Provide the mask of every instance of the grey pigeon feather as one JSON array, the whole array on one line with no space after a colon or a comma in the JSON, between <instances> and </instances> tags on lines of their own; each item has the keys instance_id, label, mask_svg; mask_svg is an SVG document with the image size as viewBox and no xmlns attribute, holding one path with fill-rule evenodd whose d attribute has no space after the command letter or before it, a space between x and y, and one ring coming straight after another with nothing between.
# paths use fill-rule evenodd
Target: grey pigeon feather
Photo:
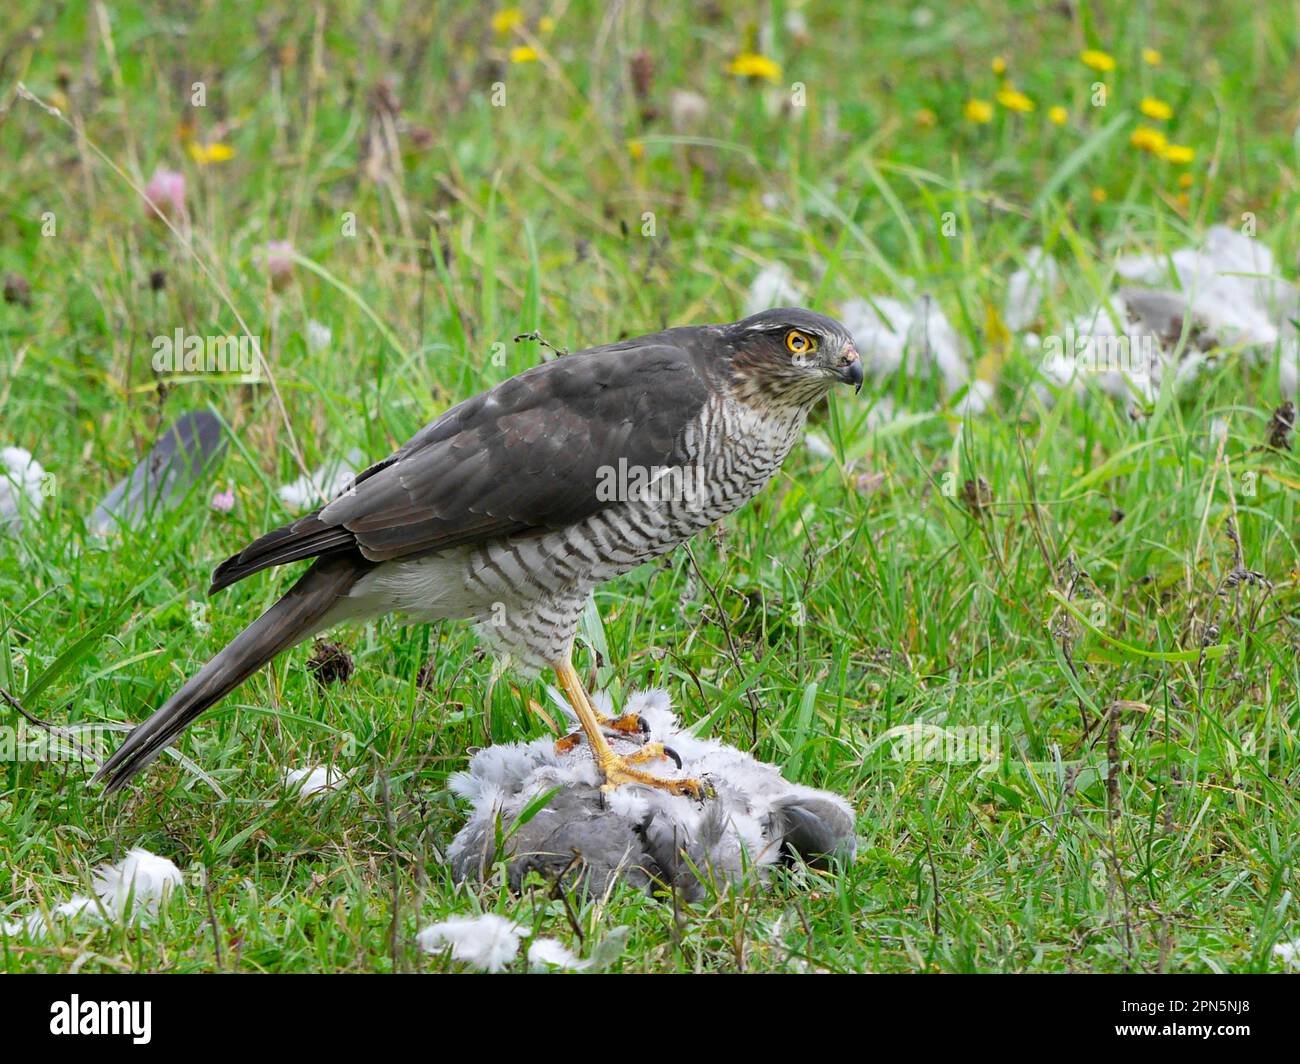
<instances>
[{"instance_id":1,"label":"grey pigeon feather","mask_svg":"<svg viewBox=\"0 0 1300 1064\"><path fill-rule=\"evenodd\" d=\"M93 534L103 536L124 528L139 529L149 520L168 512L182 500L189 489L216 468L227 444L220 421L209 410L199 410L184 414L160 438L127 478L118 483L105 497L92 513L87 525Z\"/></svg>"}]
</instances>

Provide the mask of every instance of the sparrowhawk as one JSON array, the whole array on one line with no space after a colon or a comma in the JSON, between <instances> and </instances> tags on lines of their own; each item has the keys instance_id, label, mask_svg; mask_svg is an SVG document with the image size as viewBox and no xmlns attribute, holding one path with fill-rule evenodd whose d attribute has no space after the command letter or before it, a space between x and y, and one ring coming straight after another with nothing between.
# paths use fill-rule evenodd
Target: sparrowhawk
<instances>
[{"instance_id":1,"label":"sparrowhawk","mask_svg":"<svg viewBox=\"0 0 1300 1064\"><path fill-rule=\"evenodd\" d=\"M415 620L469 619L489 647L528 670L554 669L608 788L631 782L699 796L698 781L660 779L637 766L666 755L655 742L624 758L614 754L602 729L634 727L635 722L599 718L571 662L572 639L594 587L674 548L744 504L767 484L801 435L808 412L839 381L862 388L863 366L849 334L839 322L804 309L778 307L730 324L681 327L590 349L537 365L446 411L390 456L361 472L345 492L311 514L260 537L215 569L210 593L267 568L313 558L298 582L135 729L95 776L114 792L147 766L185 727L275 656L339 622L363 620L394 612Z\"/></svg>"}]
</instances>

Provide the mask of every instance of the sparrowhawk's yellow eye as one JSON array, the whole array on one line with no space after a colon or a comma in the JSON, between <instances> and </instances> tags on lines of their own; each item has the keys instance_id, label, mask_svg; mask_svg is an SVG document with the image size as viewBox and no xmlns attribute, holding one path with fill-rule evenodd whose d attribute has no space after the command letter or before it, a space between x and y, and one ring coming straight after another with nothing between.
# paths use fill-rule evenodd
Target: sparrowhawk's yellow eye
<instances>
[{"instance_id":1,"label":"sparrowhawk's yellow eye","mask_svg":"<svg viewBox=\"0 0 1300 1064\"><path fill-rule=\"evenodd\" d=\"M792 330L787 333L785 340L786 347L793 355L806 355L816 350L816 342L814 338L799 330Z\"/></svg>"}]
</instances>

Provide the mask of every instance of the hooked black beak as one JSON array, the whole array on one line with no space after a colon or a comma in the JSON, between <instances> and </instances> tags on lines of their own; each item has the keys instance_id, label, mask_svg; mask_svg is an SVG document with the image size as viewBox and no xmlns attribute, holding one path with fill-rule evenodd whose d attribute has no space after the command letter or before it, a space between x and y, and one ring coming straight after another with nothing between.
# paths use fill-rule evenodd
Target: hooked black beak
<instances>
[{"instance_id":1,"label":"hooked black beak","mask_svg":"<svg viewBox=\"0 0 1300 1064\"><path fill-rule=\"evenodd\" d=\"M861 359L855 348L849 346L841 360L836 373L842 382L852 384L855 389L855 394L860 393L864 380L864 371Z\"/></svg>"}]
</instances>

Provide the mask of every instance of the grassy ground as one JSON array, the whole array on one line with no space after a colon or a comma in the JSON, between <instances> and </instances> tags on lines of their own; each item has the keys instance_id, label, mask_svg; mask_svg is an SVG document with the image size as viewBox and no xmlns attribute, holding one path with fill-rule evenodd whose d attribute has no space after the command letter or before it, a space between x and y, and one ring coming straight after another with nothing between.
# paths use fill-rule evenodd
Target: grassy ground
<instances>
[{"instance_id":1,"label":"grassy ground","mask_svg":"<svg viewBox=\"0 0 1300 1064\"><path fill-rule=\"evenodd\" d=\"M622 970L1268 970L1274 942L1297 937L1300 740L1296 455L1260 448L1279 395L1276 370L1227 358L1189 401L1165 395L1138 416L1097 392L1040 405L1029 354L999 327L1005 279L1031 245L1047 245L1064 268L1066 290L1044 310L1044 332L1096 301L1121 250L1172 250L1209 224L1251 214L1292 277L1300 232L1295 11L1260 3L807 5L807 35L790 31L786 5L569 3L525 5L520 28L471 4L271 3L256 17L215 6L17 2L0 41L0 269L28 281L31 305L0 304L0 443L27 447L53 476L42 517L0 544L0 683L54 722L137 722L289 582L278 572L235 586L197 615L212 565L287 516L273 487L349 448L382 457L436 412L542 357L529 329L568 349L673 324L738 317L748 282L765 261L785 262L824 310L860 293L895 294L907 278L935 296L978 355L1002 366L992 412L963 423L932 379L898 379L833 402L824 422L836 459L796 452L770 490L692 549L634 573L601 591L582 655L615 690L660 683L708 733L748 747L753 693L760 755L803 782L845 792L859 811L860 855L836 877L803 872L681 909L627 891L595 905L572 899L586 948L626 926ZM0 908L58 903L120 849L143 845L186 868L191 888L149 929L76 928L0 942L4 970L370 971L442 966L413 947L414 931L449 912L500 911L579 947L563 903L548 890L456 889L438 858L464 817L443 787L472 746L546 734L528 702L542 687L497 681L466 630L381 624L341 635L358 663L351 683L319 690L300 647L206 716L182 744L228 798L168 758L122 801L101 802L76 764L0 764ZM83 535L82 519L176 415L209 403L231 425L233 445L218 479L158 526L103 549ZM207 379L158 388L149 362L154 335L241 333L240 317L261 339L277 387ZM914 722L995 729L1001 754L992 763L893 760L886 731ZM147 217L135 191L160 164L187 175L190 245ZM1169 139L1196 151L1179 166L1129 145L1144 95L1170 102ZM317 802L284 795L283 768L335 760L353 785ZM1037 108L968 121L969 99L995 100L994 58ZM281 290L271 288L257 248L288 240L302 258ZM752 49L781 64L774 84L728 73L733 56ZM868 432L868 410L884 393L912 414ZM1089 47L1112 54L1117 69L1099 74L1078 58ZM699 92L708 114L691 119L671 91ZM983 477L992 503L964 502L960 484ZM1272 581L1224 587L1238 563ZM628 71L642 50L654 64L648 87ZM208 160L190 145L228 144L234 157ZM307 346L309 320L332 331L325 348ZM17 97L19 80L67 120ZM229 515L206 505L223 488L237 497Z\"/></svg>"}]
</instances>

